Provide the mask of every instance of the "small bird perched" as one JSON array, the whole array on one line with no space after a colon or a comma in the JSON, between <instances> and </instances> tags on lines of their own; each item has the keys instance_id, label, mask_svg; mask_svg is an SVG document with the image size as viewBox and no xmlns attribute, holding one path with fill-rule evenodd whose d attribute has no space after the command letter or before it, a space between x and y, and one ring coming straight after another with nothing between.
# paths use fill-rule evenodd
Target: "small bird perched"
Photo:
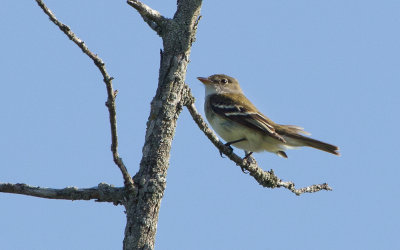
<instances>
[{"instance_id":1,"label":"small bird perched","mask_svg":"<svg viewBox=\"0 0 400 250\"><path fill-rule=\"evenodd\" d=\"M221 74L216 74L206 78L204 77L197 77L205 85L205 103L204 107L206 116L213 129L228 143L224 144L228 146L232 145L244 150L246 154L245 158L249 157L253 152L269 151L287 159L285 150L288 149L305 146L311 147L337 155L340 155L336 146L326 143L301 135L302 134L310 135L300 127L291 125L283 125L275 123L260 112L245 96L242 91L238 82L235 78Z\"/></svg>"}]
</instances>

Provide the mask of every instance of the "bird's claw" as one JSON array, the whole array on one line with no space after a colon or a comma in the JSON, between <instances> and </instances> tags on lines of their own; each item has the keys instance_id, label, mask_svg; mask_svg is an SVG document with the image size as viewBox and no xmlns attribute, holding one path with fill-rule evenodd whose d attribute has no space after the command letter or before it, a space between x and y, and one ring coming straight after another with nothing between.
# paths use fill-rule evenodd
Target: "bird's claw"
<instances>
[{"instance_id":1,"label":"bird's claw","mask_svg":"<svg viewBox=\"0 0 400 250\"><path fill-rule=\"evenodd\" d=\"M251 162L249 163L253 162L253 157L251 155L254 153L252 152L245 151L245 157L242 159L247 161Z\"/></svg>"},{"instance_id":2,"label":"bird's claw","mask_svg":"<svg viewBox=\"0 0 400 250\"><path fill-rule=\"evenodd\" d=\"M245 158L244 156L243 161L245 161L250 164L255 162L255 159L251 156L253 152L251 152L245 151ZM250 172L244 168L245 167L240 166L243 173L247 174L248 173Z\"/></svg>"},{"instance_id":3,"label":"bird's claw","mask_svg":"<svg viewBox=\"0 0 400 250\"><path fill-rule=\"evenodd\" d=\"M233 149L230 145L230 143L225 143L224 145L229 148L229 153L227 154L232 154L233 150ZM221 157L224 158L225 158L223 155L223 153L221 149L219 152Z\"/></svg>"},{"instance_id":4,"label":"bird's claw","mask_svg":"<svg viewBox=\"0 0 400 250\"><path fill-rule=\"evenodd\" d=\"M250 172L243 167L244 166L240 166L241 170L244 174L248 174Z\"/></svg>"}]
</instances>

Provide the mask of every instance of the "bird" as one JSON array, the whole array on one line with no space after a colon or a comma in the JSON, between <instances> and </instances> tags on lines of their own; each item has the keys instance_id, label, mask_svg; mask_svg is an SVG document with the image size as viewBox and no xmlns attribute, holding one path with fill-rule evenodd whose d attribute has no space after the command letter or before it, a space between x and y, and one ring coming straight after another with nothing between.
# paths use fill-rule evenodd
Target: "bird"
<instances>
[{"instance_id":1,"label":"bird","mask_svg":"<svg viewBox=\"0 0 400 250\"><path fill-rule=\"evenodd\" d=\"M340 155L338 147L306 136L310 134L301 127L293 125L287 125L277 124L260 112L248 98L244 94L237 79L224 74L215 74L208 77L196 77L205 85L205 98L204 109L206 117L210 125L221 138L226 141L226 146L232 146L245 150L245 155L244 159L249 157L254 152L261 152L265 151L273 153L284 158L288 158L285 150L301 147L310 147L336 155Z\"/></svg>"}]
</instances>

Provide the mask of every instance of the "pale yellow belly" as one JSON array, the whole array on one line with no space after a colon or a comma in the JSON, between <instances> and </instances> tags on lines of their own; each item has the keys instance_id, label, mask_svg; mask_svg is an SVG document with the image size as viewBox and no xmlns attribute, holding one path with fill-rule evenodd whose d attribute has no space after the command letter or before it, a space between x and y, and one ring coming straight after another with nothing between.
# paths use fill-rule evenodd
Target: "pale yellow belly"
<instances>
[{"instance_id":1,"label":"pale yellow belly","mask_svg":"<svg viewBox=\"0 0 400 250\"><path fill-rule=\"evenodd\" d=\"M286 149L285 145L279 141L273 138L258 131L253 130L246 127L242 125L232 121L227 121L219 117L218 115L213 114L211 119L207 117L212 127L215 131L221 138L227 142L231 142L237 140L245 138L247 140L233 144L231 145L246 151L255 152L267 151L275 153Z\"/></svg>"}]
</instances>

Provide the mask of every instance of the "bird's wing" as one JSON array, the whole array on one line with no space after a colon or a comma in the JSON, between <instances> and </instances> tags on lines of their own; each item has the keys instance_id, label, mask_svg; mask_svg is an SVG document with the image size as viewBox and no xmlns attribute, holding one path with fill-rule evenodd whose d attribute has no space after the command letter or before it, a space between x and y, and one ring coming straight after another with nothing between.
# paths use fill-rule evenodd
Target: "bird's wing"
<instances>
[{"instance_id":1,"label":"bird's wing","mask_svg":"<svg viewBox=\"0 0 400 250\"><path fill-rule=\"evenodd\" d=\"M286 142L283 137L276 132L274 127L275 123L273 122L257 110L254 106L244 95L240 94L228 95L212 95L210 98L210 105L213 111L217 114L233 121L243 125L260 131L267 134L272 137L285 143ZM233 98L235 98L235 102Z\"/></svg>"}]
</instances>

